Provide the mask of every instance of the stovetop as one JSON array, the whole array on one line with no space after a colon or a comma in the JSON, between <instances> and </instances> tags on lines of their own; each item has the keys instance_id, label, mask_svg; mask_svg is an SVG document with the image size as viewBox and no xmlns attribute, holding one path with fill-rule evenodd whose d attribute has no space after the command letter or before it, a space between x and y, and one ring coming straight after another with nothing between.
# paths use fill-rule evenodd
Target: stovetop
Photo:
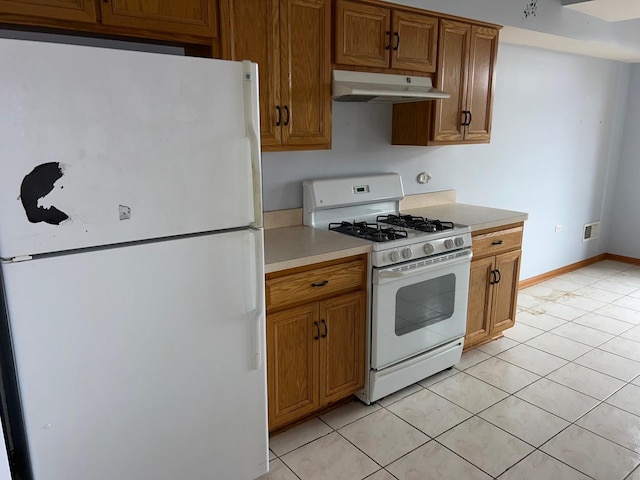
<instances>
[{"instance_id":1,"label":"stovetop","mask_svg":"<svg viewBox=\"0 0 640 480\"><path fill-rule=\"evenodd\" d=\"M471 234L468 226L447 221L400 214L399 206L404 194L401 180L399 174L388 173L365 176L312 180L303 181L303 223L309 226L355 236L372 242L371 262L374 267L382 267L445 253L471 246Z\"/></svg>"},{"instance_id":2,"label":"stovetop","mask_svg":"<svg viewBox=\"0 0 640 480\"><path fill-rule=\"evenodd\" d=\"M396 214L377 215L374 219L333 222L328 225L329 230L372 241L379 245L374 246L374 250L384 248L388 246L399 246L414 243L425 240L434 240L460 233L464 233L466 226L444 221L408 215Z\"/></svg>"}]
</instances>

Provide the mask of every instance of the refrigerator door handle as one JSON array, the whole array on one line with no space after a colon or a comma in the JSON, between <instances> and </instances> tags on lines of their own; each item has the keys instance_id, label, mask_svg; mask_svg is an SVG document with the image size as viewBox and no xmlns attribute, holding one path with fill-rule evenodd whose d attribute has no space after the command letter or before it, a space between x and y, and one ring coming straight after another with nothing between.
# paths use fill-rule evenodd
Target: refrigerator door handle
<instances>
[{"instance_id":1,"label":"refrigerator door handle","mask_svg":"<svg viewBox=\"0 0 640 480\"><path fill-rule=\"evenodd\" d=\"M263 350L262 345L266 343L265 332L265 313L264 290L264 271L263 267L264 263L263 238L263 230L255 230L252 237L254 241L252 246L253 254L250 258L250 268L252 269L255 282L251 294L253 301L252 327L253 347L253 369L258 370L262 368Z\"/></svg>"},{"instance_id":2,"label":"refrigerator door handle","mask_svg":"<svg viewBox=\"0 0 640 480\"><path fill-rule=\"evenodd\" d=\"M262 201L261 156L260 135L260 128L258 91L258 65L249 61L245 60L243 64L245 121L246 121L246 134L250 142L251 158L251 164L253 187L254 220L251 224L252 227L259 228L263 228Z\"/></svg>"}]
</instances>

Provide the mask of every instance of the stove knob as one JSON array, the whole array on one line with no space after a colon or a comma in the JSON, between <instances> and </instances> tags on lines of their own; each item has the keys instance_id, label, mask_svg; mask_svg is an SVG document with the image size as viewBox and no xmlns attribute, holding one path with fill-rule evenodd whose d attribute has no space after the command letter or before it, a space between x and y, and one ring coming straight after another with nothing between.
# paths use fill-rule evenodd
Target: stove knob
<instances>
[{"instance_id":1,"label":"stove knob","mask_svg":"<svg viewBox=\"0 0 640 480\"><path fill-rule=\"evenodd\" d=\"M456 237L454 240L455 246L457 247L461 247L464 245L464 241L463 237Z\"/></svg>"},{"instance_id":2,"label":"stove knob","mask_svg":"<svg viewBox=\"0 0 640 480\"><path fill-rule=\"evenodd\" d=\"M446 249L451 249L454 247L454 243L452 239L450 238L448 238L444 240L444 245Z\"/></svg>"},{"instance_id":3,"label":"stove knob","mask_svg":"<svg viewBox=\"0 0 640 480\"><path fill-rule=\"evenodd\" d=\"M424 252L429 255L434 253L435 249L435 247L430 243L426 243L424 246Z\"/></svg>"},{"instance_id":4,"label":"stove knob","mask_svg":"<svg viewBox=\"0 0 640 480\"><path fill-rule=\"evenodd\" d=\"M392 251L389 256L391 261L396 262L398 262L400 258L399 255L398 251Z\"/></svg>"},{"instance_id":5,"label":"stove knob","mask_svg":"<svg viewBox=\"0 0 640 480\"><path fill-rule=\"evenodd\" d=\"M404 248L401 253L402 253L402 257L405 259L410 259L412 256L412 252L411 248L407 247L408 248Z\"/></svg>"}]
</instances>

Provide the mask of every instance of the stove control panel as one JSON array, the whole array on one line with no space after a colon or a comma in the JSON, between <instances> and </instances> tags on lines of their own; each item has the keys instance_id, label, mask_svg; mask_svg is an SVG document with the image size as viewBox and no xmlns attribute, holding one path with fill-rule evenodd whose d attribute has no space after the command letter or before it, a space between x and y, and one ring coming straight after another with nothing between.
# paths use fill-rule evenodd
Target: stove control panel
<instances>
[{"instance_id":1,"label":"stove control panel","mask_svg":"<svg viewBox=\"0 0 640 480\"><path fill-rule=\"evenodd\" d=\"M444 237L437 239L429 239L429 241L420 241L413 238L414 243L406 244L394 247L380 243L374 245L374 250L371 255L372 265L378 267L382 267L440 254L464 248L471 248L471 233L468 231L451 237ZM409 241L407 238L403 243Z\"/></svg>"}]
</instances>

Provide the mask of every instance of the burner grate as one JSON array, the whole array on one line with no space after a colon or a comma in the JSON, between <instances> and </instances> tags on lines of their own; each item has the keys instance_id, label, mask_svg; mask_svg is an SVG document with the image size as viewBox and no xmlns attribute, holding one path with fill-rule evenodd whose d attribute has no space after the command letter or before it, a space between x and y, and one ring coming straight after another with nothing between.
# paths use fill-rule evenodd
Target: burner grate
<instances>
[{"instance_id":1,"label":"burner grate","mask_svg":"<svg viewBox=\"0 0 640 480\"><path fill-rule=\"evenodd\" d=\"M405 238L407 238L408 233L405 231L390 227L391 228L382 228L375 223L359 222L348 222L344 221L339 223L331 223L329 226L329 230L341 233L376 242L383 242Z\"/></svg>"},{"instance_id":2,"label":"burner grate","mask_svg":"<svg viewBox=\"0 0 640 480\"><path fill-rule=\"evenodd\" d=\"M397 215L391 214L376 217L378 222L401 227L413 229L425 232L434 232L450 230L454 228L453 222L446 222L435 219L428 219L420 216L404 215Z\"/></svg>"}]
</instances>

